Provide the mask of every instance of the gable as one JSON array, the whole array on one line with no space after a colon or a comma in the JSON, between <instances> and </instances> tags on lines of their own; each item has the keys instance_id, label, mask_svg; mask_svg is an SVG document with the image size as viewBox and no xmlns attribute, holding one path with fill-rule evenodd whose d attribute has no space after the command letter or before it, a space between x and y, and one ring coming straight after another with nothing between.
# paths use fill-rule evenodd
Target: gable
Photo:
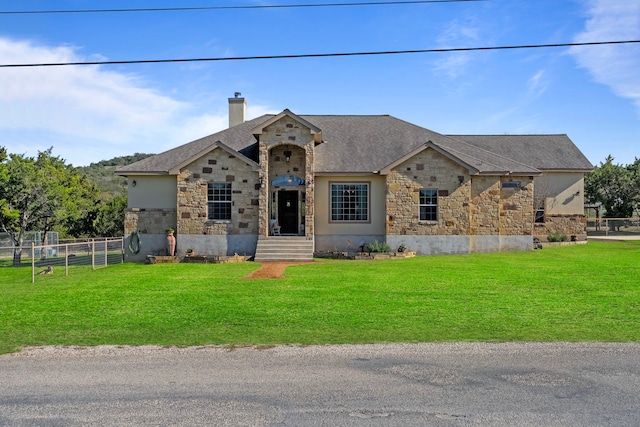
<instances>
[{"instance_id":1,"label":"gable","mask_svg":"<svg viewBox=\"0 0 640 427\"><path fill-rule=\"evenodd\" d=\"M316 127L303 120L299 120L297 117L286 114L277 117L269 121L268 125L261 125L259 134L260 142L265 144L267 147L271 147L284 144L297 146L302 148L308 144L312 143L321 138L321 135Z\"/></svg>"},{"instance_id":2,"label":"gable","mask_svg":"<svg viewBox=\"0 0 640 427\"><path fill-rule=\"evenodd\" d=\"M219 141L207 147L203 150L184 160L173 167L168 173L172 175L176 175L180 173L181 169L201 159L215 150L219 150L225 153L228 158L236 158L247 165L254 170L259 170L259 165L250 159L222 143Z\"/></svg>"},{"instance_id":3,"label":"gable","mask_svg":"<svg viewBox=\"0 0 640 427\"><path fill-rule=\"evenodd\" d=\"M267 120L255 127L251 132L255 135L260 135L260 141L273 145L288 143L303 146L312 141L318 143L322 142L321 130L316 126L307 120L293 113L286 108L283 112Z\"/></svg>"},{"instance_id":4,"label":"gable","mask_svg":"<svg viewBox=\"0 0 640 427\"><path fill-rule=\"evenodd\" d=\"M432 168L434 162L440 165L447 164L448 168L454 170L457 166L457 170L464 171L469 174L477 174L479 170L475 168L454 155L450 153L429 141L427 143L408 153L402 157L380 170L380 174L387 175L394 169L399 168L410 168L407 164L416 164L416 167L424 167L425 163L430 164ZM446 163L442 161L446 159Z\"/></svg>"},{"instance_id":5,"label":"gable","mask_svg":"<svg viewBox=\"0 0 640 427\"><path fill-rule=\"evenodd\" d=\"M169 174L177 175L186 170L189 170L198 174L212 174L214 170L222 171L224 175L228 175L240 170L255 171L259 171L259 165L242 155L220 143L216 143L211 147L185 161L173 169Z\"/></svg>"}]
</instances>

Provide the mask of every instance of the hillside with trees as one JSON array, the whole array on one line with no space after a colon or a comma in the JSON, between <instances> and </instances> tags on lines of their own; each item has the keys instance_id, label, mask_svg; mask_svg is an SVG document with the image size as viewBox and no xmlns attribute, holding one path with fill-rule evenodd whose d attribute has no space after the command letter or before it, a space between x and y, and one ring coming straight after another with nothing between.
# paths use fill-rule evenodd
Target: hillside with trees
<instances>
[{"instance_id":1,"label":"hillside with trees","mask_svg":"<svg viewBox=\"0 0 640 427\"><path fill-rule=\"evenodd\" d=\"M54 231L64 238L121 236L124 228L124 211L127 205L127 199L125 179L114 174L114 170L119 166L128 164L149 156L145 154L119 157L92 164L87 167L75 168L60 157L53 155L53 148L40 152L34 157L7 152L5 147L0 146L0 233L5 233L16 248L14 255L14 263L19 265L21 253L18 247L22 246L25 234L32 231L42 231L44 240L47 232Z\"/></svg>"},{"instance_id":2,"label":"hillside with trees","mask_svg":"<svg viewBox=\"0 0 640 427\"><path fill-rule=\"evenodd\" d=\"M109 160L103 160L96 163L92 163L88 166L77 168L81 174L85 175L99 187L101 192L112 194L114 196L126 196L126 178L118 176L114 173L117 168L136 162L153 155L154 154L134 153L136 154L125 156L115 157Z\"/></svg>"}]
</instances>

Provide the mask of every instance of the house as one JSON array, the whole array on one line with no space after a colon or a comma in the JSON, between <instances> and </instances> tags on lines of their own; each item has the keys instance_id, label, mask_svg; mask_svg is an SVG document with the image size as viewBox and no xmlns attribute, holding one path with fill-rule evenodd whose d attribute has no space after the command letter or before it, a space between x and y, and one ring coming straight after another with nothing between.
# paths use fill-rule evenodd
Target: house
<instances>
[{"instance_id":1,"label":"house","mask_svg":"<svg viewBox=\"0 0 640 427\"><path fill-rule=\"evenodd\" d=\"M308 259L314 251L353 250L372 240L385 241L394 249L404 243L408 249L422 255L531 250L534 235L544 241L549 233L559 232L579 241L586 241L586 222L584 214L584 174L594 167L566 135L443 135L388 115L300 115L288 110L245 121L246 101L238 96L229 99L229 128L121 168L115 172L128 178L128 206L125 219L125 236L138 230L143 250L138 254L127 253L127 259L134 261L164 249L166 229L175 228L179 257L188 250L209 255L256 254L256 260L266 259L267 248L297 242Z\"/></svg>"}]
</instances>

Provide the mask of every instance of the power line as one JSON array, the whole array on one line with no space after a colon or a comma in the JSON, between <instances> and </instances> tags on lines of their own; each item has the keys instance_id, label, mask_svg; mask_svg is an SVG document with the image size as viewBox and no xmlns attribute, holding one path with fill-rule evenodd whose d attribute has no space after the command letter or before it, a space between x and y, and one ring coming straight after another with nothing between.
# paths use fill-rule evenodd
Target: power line
<instances>
[{"instance_id":1,"label":"power line","mask_svg":"<svg viewBox=\"0 0 640 427\"><path fill-rule=\"evenodd\" d=\"M409 0L405 1L376 1L370 2L336 3L302 4L278 5L251 5L229 6L178 7L156 8L107 9L88 9L66 10L46 10L24 11L0 11L0 15L11 15L46 14L88 13L111 13L134 12L153 12L176 11L228 10L241 9L273 9L296 8L327 7L342 7L365 6L392 5L405 5L416 4L439 3L470 2L490 1L488 0Z\"/></svg>"},{"instance_id":2,"label":"power line","mask_svg":"<svg viewBox=\"0 0 640 427\"><path fill-rule=\"evenodd\" d=\"M93 61L79 62L45 63L0 64L0 68L37 67L66 66L91 65L114 65L137 64L173 63L196 62L233 61L262 60L338 57L384 55L430 53L462 52L479 51L504 50L546 48L566 47L627 44L640 43L640 40L627 40L625 41L613 41L570 43L547 44L482 47L452 48L384 51L304 54L278 55L232 57L197 58L181 59L124 60L118 61Z\"/></svg>"}]
</instances>

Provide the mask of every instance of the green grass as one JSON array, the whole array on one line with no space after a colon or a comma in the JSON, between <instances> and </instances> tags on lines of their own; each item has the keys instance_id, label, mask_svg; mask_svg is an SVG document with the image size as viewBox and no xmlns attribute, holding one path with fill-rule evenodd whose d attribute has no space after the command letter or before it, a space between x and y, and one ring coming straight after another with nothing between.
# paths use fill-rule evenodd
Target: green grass
<instances>
[{"instance_id":1,"label":"green grass","mask_svg":"<svg viewBox=\"0 0 640 427\"><path fill-rule=\"evenodd\" d=\"M88 345L115 344L202 345L206 344L245 345L462 341L640 341L640 242L591 242L587 245L551 248L525 253L477 254L466 256L440 256L384 261L325 261L287 268L286 279L247 280L243 277L259 266L253 263L227 264L170 264L152 265L122 264L94 271L86 267L73 267L67 278L61 270L50 276L39 276L33 285L29 268L0 268L0 354L31 345Z\"/></svg>"}]
</instances>

